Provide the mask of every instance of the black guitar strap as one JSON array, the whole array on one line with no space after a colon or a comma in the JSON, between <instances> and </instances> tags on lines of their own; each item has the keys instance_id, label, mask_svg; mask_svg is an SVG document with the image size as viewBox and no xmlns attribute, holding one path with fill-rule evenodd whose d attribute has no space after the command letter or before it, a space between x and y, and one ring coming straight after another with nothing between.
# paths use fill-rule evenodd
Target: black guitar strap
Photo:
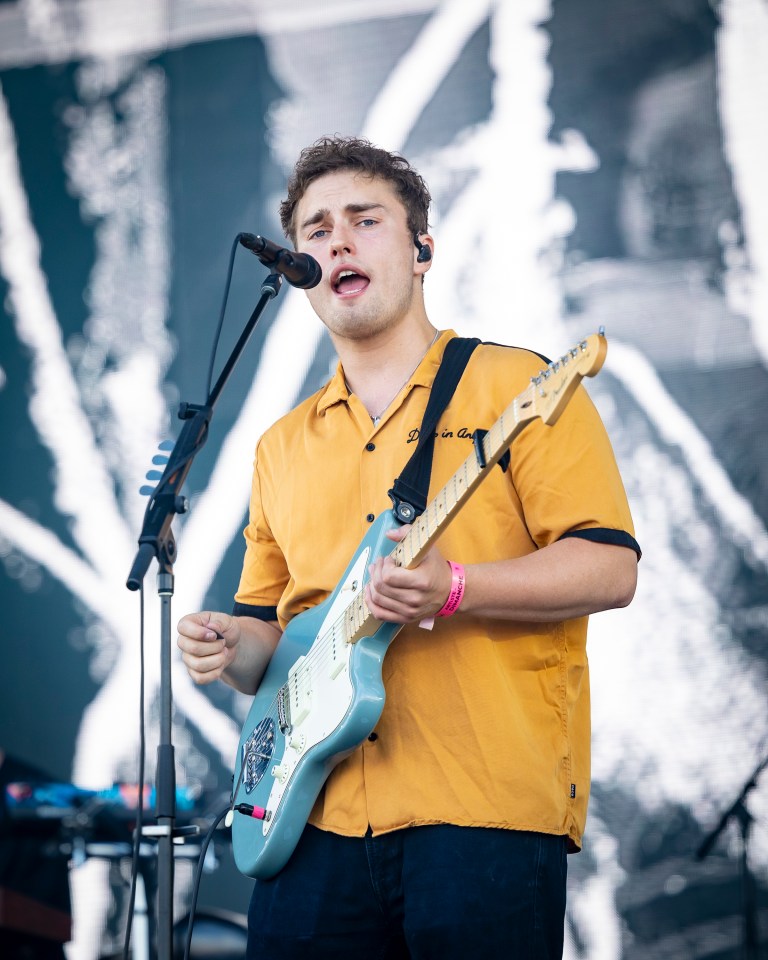
<instances>
[{"instance_id":1,"label":"black guitar strap","mask_svg":"<svg viewBox=\"0 0 768 960\"><path fill-rule=\"evenodd\" d=\"M450 401L472 353L481 342L478 338L454 337L446 346L441 364L435 377L419 433L417 447L408 462L388 493L393 505L395 516L403 523L410 523L425 511L433 459L435 435L435 429L440 417Z\"/></svg>"}]
</instances>

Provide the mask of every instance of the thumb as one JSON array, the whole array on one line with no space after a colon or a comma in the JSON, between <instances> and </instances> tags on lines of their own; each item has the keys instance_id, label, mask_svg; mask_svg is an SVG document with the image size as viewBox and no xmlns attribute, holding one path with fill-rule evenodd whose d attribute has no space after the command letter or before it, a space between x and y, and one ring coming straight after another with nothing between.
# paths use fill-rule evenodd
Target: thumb
<instances>
[{"instance_id":1,"label":"thumb","mask_svg":"<svg viewBox=\"0 0 768 960\"><path fill-rule=\"evenodd\" d=\"M395 542L401 542L407 535L411 528L411 524L406 524L400 527L391 529L386 532L386 536L391 540Z\"/></svg>"},{"instance_id":2,"label":"thumb","mask_svg":"<svg viewBox=\"0 0 768 960\"><path fill-rule=\"evenodd\" d=\"M220 638L225 640L228 647L238 642L240 634L240 626L236 618L223 612L212 612L206 611L201 613L201 617L202 625L206 626Z\"/></svg>"}]
</instances>

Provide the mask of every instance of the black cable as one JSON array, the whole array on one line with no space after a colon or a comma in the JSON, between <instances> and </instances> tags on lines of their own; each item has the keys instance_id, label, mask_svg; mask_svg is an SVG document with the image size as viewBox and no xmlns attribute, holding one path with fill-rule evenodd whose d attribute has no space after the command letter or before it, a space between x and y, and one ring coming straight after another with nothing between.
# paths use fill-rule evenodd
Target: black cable
<instances>
[{"instance_id":1,"label":"black cable","mask_svg":"<svg viewBox=\"0 0 768 960\"><path fill-rule=\"evenodd\" d=\"M207 849L215 831L219 824L230 812L232 808L231 803L220 811L209 828L204 839L193 879L192 890L192 898L189 910L189 918L183 956L183 960L189 960L193 933L196 908L198 896Z\"/></svg>"},{"instance_id":2,"label":"black cable","mask_svg":"<svg viewBox=\"0 0 768 960\"><path fill-rule=\"evenodd\" d=\"M235 256L241 234L237 234L233 242L232 246L222 302L217 326L214 337L209 364L206 386L205 396L207 401L211 393L215 358L222 329L226 307L230 290Z\"/></svg>"}]
</instances>

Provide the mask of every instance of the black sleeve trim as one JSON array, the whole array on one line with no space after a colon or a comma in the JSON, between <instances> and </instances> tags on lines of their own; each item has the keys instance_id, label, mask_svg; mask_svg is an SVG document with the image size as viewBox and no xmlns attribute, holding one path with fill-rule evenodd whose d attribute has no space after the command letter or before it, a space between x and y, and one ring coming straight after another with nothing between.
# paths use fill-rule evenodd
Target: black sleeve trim
<instances>
[{"instance_id":1,"label":"black sleeve trim","mask_svg":"<svg viewBox=\"0 0 768 960\"><path fill-rule=\"evenodd\" d=\"M627 547L635 551L639 560L642 555L641 549L635 539L625 531L606 528L590 528L565 532L560 539L568 537L574 537L584 539L593 542Z\"/></svg>"},{"instance_id":2,"label":"black sleeve trim","mask_svg":"<svg viewBox=\"0 0 768 960\"><path fill-rule=\"evenodd\" d=\"M254 618L265 621L277 621L277 606L265 606L253 605L235 602L232 611L233 616L245 616Z\"/></svg>"}]
</instances>

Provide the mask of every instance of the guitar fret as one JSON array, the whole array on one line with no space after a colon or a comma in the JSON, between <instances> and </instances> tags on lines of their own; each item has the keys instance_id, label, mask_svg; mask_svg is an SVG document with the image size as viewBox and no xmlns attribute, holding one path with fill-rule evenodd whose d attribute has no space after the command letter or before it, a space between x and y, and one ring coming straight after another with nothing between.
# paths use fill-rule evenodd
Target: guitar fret
<instances>
[{"instance_id":1,"label":"guitar fret","mask_svg":"<svg viewBox=\"0 0 768 960\"><path fill-rule=\"evenodd\" d=\"M483 438L482 443L483 458L484 462L488 463L492 456L492 452L494 448L492 441L493 428L490 429Z\"/></svg>"},{"instance_id":2,"label":"guitar fret","mask_svg":"<svg viewBox=\"0 0 768 960\"><path fill-rule=\"evenodd\" d=\"M494 441L494 450L498 450L503 443L504 437L503 421L504 417L503 412L499 419L492 429L491 434L497 438Z\"/></svg>"},{"instance_id":3,"label":"guitar fret","mask_svg":"<svg viewBox=\"0 0 768 960\"><path fill-rule=\"evenodd\" d=\"M479 469L476 456L465 461L464 465L465 487L463 496L465 497L467 492L471 487L473 481L477 475L477 470ZM470 474L470 470L473 470L474 476Z\"/></svg>"}]
</instances>

